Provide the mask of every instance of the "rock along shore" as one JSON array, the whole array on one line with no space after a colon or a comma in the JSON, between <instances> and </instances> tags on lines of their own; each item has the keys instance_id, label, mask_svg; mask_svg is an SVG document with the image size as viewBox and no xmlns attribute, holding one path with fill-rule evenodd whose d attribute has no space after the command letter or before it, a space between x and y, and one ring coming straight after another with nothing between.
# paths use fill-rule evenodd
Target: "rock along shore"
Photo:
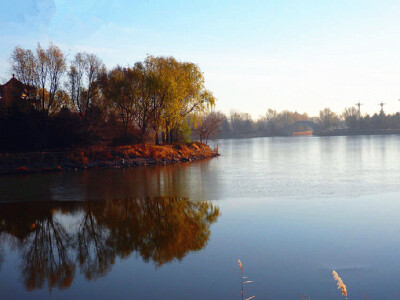
<instances>
[{"instance_id":1,"label":"rock along shore","mask_svg":"<svg viewBox=\"0 0 400 300\"><path fill-rule=\"evenodd\" d=\"M0 154L0 175L37 173L83 169L110 168L125 168L154 165L170 164L174 163L194 161L219 156L218 150L213 150L207 145L197 142L192 143L171 145L154 145L150 144L104 148L76 149L68 151L58 152L41 152L29 153L7 154Z\"/></svg>"}]
</instances>

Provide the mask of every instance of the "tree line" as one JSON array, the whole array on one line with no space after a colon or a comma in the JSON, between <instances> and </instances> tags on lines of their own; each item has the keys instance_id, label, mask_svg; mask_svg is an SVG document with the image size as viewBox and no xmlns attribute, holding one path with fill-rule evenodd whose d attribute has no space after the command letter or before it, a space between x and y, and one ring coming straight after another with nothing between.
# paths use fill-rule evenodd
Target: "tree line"
<instances>
[{"instance_id":1,"label":"tree line","mask_svg":"<svg viewBox=\"0 0 400 300\"><path fill-rule=\"evenodd\" d=\"M209 111L215 104L215 97L205 86L203 74L197 64L177 60L173 57L155 56L148 55L144 60L125 67L119 66L107 70L101 59L94 54L82 52L77 53L69 60L57 45L50 44L46 50L39 44L35 50L16 47L10 57L10 72L29 89L29 101L21 101L21 94L15 93L13 101L0 101L0 151L23 151L53 149L61 149L78 146L103 145L118 145L153 141L157 144L162 141L168 143L188 140L190 136L190 128L195 126L201 115Z\"/></svg>"},{"instance_id":2,"label":"tree line","mask_svg":"<svg viewBox=\"0 0 400 300\"><path fill-rule=\"evenodd\" d=\"M216 112L206 113L202 123L193 130L197 137L205 141L211 138L230 138L245 137L268 136L277 136L282 135L282 130L296 122L303 121L312 121L319 127L319 131L325 133L333 132L338 129L362 130L389 129L400 129L400 113L386 114L382 111L371 116L368 114L361 115L359 110L355 107L348 107L340 114L333 112L330 108L326 108L320 111L318 117L312 117L305 113L302 114L286 110L279 112L269 108L265 114L254 120L250 114L235 111L231 111L228 115L221 112ZM297 131L306 131L311 129L305 126L298 126Z\"/></svg>"}]
</instances>

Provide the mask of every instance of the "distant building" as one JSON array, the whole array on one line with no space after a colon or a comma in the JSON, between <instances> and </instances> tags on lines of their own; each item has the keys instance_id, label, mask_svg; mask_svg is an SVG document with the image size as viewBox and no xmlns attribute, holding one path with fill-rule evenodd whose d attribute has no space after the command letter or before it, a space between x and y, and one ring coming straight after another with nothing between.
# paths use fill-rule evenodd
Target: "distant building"
<instances>
[{"instance_id":1,"label":"distant building","mask_svg":"<svg viewBox=\"0 0 400 300\"><path fill-rule=\"evenodd\" d=\"M36 90L34 87L26 85L21 82L17 79L13 76L8 82L3 85L0 85L0 105L9 106L16 101L25 101L33 105L37 104L39 102L36 98Z\"/></svg>"}]
</instances>

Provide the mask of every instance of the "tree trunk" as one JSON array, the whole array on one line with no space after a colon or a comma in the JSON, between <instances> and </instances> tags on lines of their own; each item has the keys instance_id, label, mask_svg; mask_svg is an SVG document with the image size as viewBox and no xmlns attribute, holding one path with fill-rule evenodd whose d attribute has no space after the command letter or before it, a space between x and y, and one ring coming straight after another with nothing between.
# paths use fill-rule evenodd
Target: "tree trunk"
<instances>
[{"instance_id":1,"label":"tree trunk","mask_svg":"<svg viewBox=\"0 0 400 300\"><path fill-rule=\"evenodd\" d=\"M165 137L165 141L166 143L170 143L170 137L169 130L170 129L166 128Z\"/></svg>"},{"instance_id":2,"label":"tree trunk","mask_svg":"<svg viewBox=\"0 0 400 300\"><path fill-rule=\"evenodd\" d=\"M154 128L155 134L155 144L158 145L159 145L159 134L158 130Z\"/></svg>"},{"instance_id":3,"label":"tree trunk","mask_svg":"<svg viewBox=\"0 0 400 300\"><path fill-rule=\"evenodd\" d=\"M174 139L173 138L173 131L172 128L169 132L169 143L173 143Z\"/></svg>"},{"instance_id":4,"label":"tree trunk","mask_svg":"<svg viewBox=\"0 0 400 300\"><path fill-rule=\"evenodd\" d=\"M144 145L145 142L145 137L146 125L145 123L142 127L141 134L141 140Z\"/></svg>"}]
</instances>

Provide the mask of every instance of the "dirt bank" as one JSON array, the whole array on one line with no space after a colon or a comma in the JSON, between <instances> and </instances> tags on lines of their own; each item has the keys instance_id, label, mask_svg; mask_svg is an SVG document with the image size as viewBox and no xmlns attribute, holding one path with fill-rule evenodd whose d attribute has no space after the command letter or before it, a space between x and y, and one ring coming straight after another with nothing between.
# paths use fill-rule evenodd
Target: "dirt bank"
<instances>
[{"instance_id":1,"label":"dirt bank","mask_svg":"<svg viewBox=\"0 0 400 300\"><path fill-rule=\"evenodd\" d=\"M166 164L182 162L188 162L218 156L218 150L213 150L207 145L195 142L193 143L174 145L150 145L152 144L105 148L77 149L69 151L59 152L23 153L15 154L0 154L0 175L45 172L70 170L81 169L104 168L123 168L162 164Z\"/></svg>"}]
</instances>

